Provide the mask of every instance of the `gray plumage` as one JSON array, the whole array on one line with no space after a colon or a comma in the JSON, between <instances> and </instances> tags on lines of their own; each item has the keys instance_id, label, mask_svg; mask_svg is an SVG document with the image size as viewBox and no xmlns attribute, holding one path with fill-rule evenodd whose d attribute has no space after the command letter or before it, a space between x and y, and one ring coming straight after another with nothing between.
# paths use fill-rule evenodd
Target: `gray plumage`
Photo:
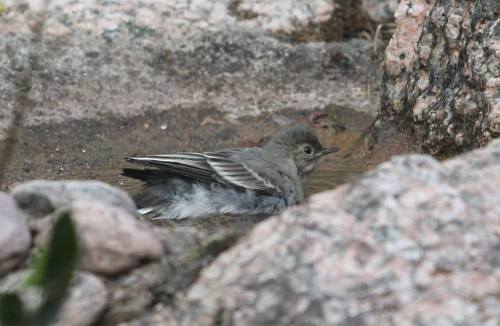
<instances>
[{"instance_id":1,"label":"gray plumage","mask_svg":"<svg viewBox=\"0 0 500 326\"><path fill-rule=\"evenodd\" d=\"M304 196L302 179L313 171L322 156L326 154L336 152L336 148L324 149L312 129L307 126L297 125L283 129L275 135L262 147L228 149L216 152L196 153L177 153L126 158L130 162L147 166L151 168L139 169L124 168L122 175L142 180L145 184L141 192L134 198L140 208L139 212L152 218L163 218L177 220L227 214L232 215L270 215L282 211L285 207L303 202Z\"/></svg>"}]
</instances>

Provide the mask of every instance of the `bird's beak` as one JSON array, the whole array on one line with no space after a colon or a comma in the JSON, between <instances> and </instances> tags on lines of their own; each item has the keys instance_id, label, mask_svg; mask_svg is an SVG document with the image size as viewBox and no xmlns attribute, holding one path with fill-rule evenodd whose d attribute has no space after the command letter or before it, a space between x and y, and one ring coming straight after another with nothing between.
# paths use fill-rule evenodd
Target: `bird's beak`
<instances>
[{"instance_id":1,"label":"bird's beak","mask_svg":"<svg viewBox=\"0 0 500 326\"><path fill-rule=\"evenodd\" d=\"M328 154L335 153L339 151L339 148L337 147L331 147L327 148L324 148L320 153L321 156L327 155Z\"/></svg>"}]
</instances>

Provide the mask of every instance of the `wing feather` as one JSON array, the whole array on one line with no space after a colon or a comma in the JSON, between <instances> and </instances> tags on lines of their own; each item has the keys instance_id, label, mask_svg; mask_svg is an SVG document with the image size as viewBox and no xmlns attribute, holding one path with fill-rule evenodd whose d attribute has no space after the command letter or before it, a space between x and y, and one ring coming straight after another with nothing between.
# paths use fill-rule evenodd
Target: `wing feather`
<instances>
[{"instance_id":1,"label":"wing feather","mask_svg":"<svg viewBox=\"0 0 500 326\"><path fill-rule=\"evenodd\" d=\"M251 189L271 193L275 193L279 190L268 180L254 171L245 164L237 160L235 155L242 150L225 150L227 151L204 153L180 153L157 155L152 155L141 157L129 157L128 160L134 163L155 167L162 171L175 175L192 178L196 180L229 184L237 186L246 189Z\"/></svg>"},{"instance_id":2,"label":"wing feather","mask_svg":"<svg viewBox=\"0 0 500 326\"><path fill-rule=\"evenodd\" d=\"M233 157L225 152L217 152L213 153L208 153L204 155L207 157L207 162L217 173L221 177L225 180L231 183L247 189L251 189L256 190L274 193L278 190L274 185L256 172L251 169L245 164L241 162L235 161Z\"/></svg>"},{"instance_id":3,"label":"wing feather","mask_svg":"<svg viewBox=\"0 0 500 326\"><path fill-rule=\"evenodd\" d=\"M174 154L152 155L141 157L130 157L126 159L132 162L148 166L152 166L175 175L192 178L198 180L208 182L217 182L214 177L214 171L207 163L205 158L200 154L194 153L176 153Z\"/></svg>"}]
</instances>

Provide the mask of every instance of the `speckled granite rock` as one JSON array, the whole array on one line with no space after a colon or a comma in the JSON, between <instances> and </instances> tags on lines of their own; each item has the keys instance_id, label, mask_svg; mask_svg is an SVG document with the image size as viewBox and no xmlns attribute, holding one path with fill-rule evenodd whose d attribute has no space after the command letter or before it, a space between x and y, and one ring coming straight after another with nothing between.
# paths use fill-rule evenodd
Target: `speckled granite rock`
<instances>
[{"instance_id":1,"label":"speckled granite rock","mask_svg":"<svg viewBox=\"0 0 500 326\"><path fill-rule=\"evenodd\" d=\"M189 37L199 32L218 31L235 27L257 32L264 32L280 36L296 36L301 33L308 33L312 39L320 40L323 36L322 25L328 25L330 32L336 34L335 29L343 28L342 17L334 17L334 11L346 7L358 7L360 1L296 0L276 0L271 2L260 0L214 0L194 1L184 0L162 1L157 0L108 2L53 0L49 6L49 16L45 23L47 31L56 35L64 36L70 34L75 27L92 33L104 32L109 37L125 25L131 34L153 33L157 32L170 34L173 38ZM4 17L6 24L0 24L7 31L28 32L26 21L32 17L33 13L25 13L26 5L21 1L7 0L6 5L10 9ZM32 9L39 10L43 7L40 1L30 1ZM77 17L68 17L75 12L79 13ZM19 11L24 14L19 16Z\"/></svg>"},{"instance_id":2,"label":"speckled granite rock","mask_svg":"<svg viewBox=\"0 0 500 326\"><path fill-rule=\"evenodd\" d=\"M255 0L244 0L238 2L232 7L232 11L240 18L240 23L251 28L259 28L270 32L276 35L285 35L290 36L302 34L303 38L318 39L323 38L326 31L322 31L322 27L330 26L330 33L335 33L335 22L332 22L333 13L336 6L340 6L335 1L321 0L306 1L300 0L279 0L275 1Z\"/></svg>"},{"instance_id":3,"label":"speckled granite rock","mask_svg":"<svg viewBox=\"0 0 500 326\"><path fill-rule=\"evenodd\" d=\"M472 1L443 0L431 2L423 0L402 0L395 14L397 27L394 35L386 50L385 55L380 122L382 132L388 124L412 128L419 149L432 153L438 153L465 150L485 144L494 136L500 135L500 64L500 2L496 0Z\"/></svg>"},{"instance_id":4,"label":"speckled granite rock","mask_svg":"<svg viewBox=\"0 0 500 326\"><path fill-rule=\"evenodd\" d=\"M0 193L0 276L19 265L23 261L27 254L31 244L31 236L27 222L27 218L21 210L17 207L16 203L12 197L4 193Z\"/></svg>"},{"instance_id":5,"label":"speckled granite rock","mask_svg":"<svg viewBox=\"0 0 500 326\"><path fill-rule=\"evenodd\" d=\"M381 165L353 183L312 197L306 205L289 210L258 225L247 238L219 257L203 271L197 282L178 303L180 310L176 318L155 313L156 319L163 315L163 321L187 325L229 324L244 325L283 325L296 324L319 325L390 325L495 325L500 323L500 286L498 249L500 240L500 139L485 148L456 158L442 164L427 156L411 156L399 157Z\"/></svg>"},{"instance_id":6,"label":"speckled granite rock","mask_svg":"<svg viewBox=\"0 0 500 326\"><path fill-rule=\"evenodd\" d=\"M99 181L87 181L81 180L67 181L35 180L18 185L10 192L20 207L31 215L39 217L47 215L57 209L68 206L77 200L95 201L122 208L132 214L136 214L136 206L132 199L122 190Z\"/></svg>"},{"instance_id":7,"label":"speckled granite rock","mask_svg":"<svg viewBox=\"0 0 500 326\"><path fill-rule=\"evenodd\" d=\"M97 277L89 273L79 272L69 290L69 295L67 300L62 307L57 319L56 325L61 326L67 325L82 326L93 325L98 319L106 307L108 301L106 288L101 280ZM22 270L17 272L10 274L0 282L0 293L5 293L14 291L20 293L20 296L25 305L30 309L36 308L42 300L42 294L40 290L34 287L25 288L25 281L30 272L26 270Z\"/></svg>"}]
</instances>

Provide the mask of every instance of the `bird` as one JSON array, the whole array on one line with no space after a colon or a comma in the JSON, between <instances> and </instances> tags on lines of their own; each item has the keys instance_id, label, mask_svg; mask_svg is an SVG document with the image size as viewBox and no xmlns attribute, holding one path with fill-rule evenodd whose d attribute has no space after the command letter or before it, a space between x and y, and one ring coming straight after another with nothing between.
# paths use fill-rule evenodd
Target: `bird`
<instances>
[{"instance_id":1,"label":"bird","mask_svg":"<svg viewBox=\"0 0 500 326\"><path fill-rule=\"evenodd\" d=\"M338 151L337 147L326 148L322 146L311 126L298 124L283 128L274 135L261 147L253 147L233 148L201 153L187 152L129 157L125 159L131 163L141 165L141 168L124 168L121 175L143 181L143 189L133 197L137 205L139 214L154 219L166 219L172 221L181 221L225 215L234 216L269 216L279 213L289 206L299 204L304 201L303 179L314 171L322 157Z\"/></svg>"}]
</instances>

